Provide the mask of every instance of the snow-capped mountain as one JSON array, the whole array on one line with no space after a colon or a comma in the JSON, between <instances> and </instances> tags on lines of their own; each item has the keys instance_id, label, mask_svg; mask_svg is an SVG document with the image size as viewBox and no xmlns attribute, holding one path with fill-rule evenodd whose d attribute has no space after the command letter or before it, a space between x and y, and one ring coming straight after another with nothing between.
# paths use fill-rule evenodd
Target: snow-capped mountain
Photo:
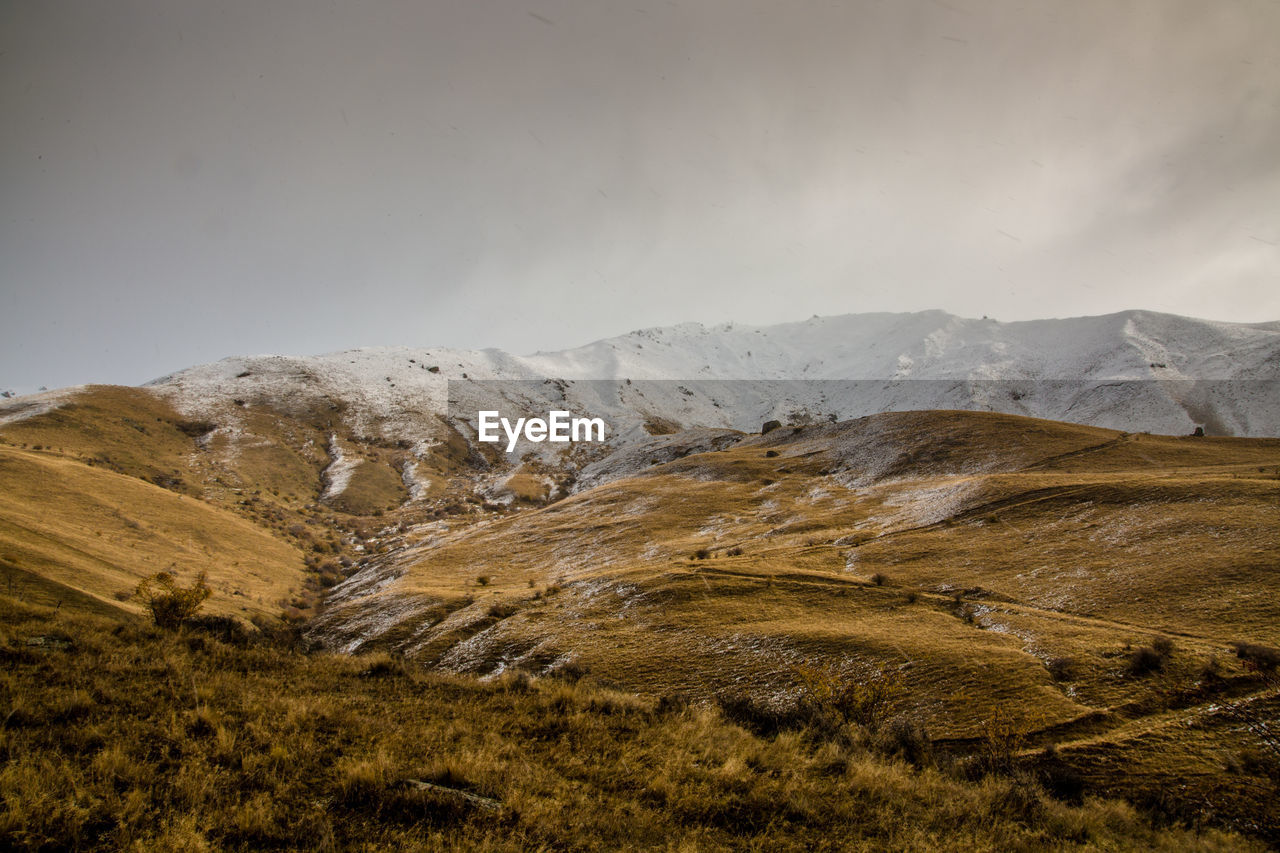
<instances>
[{"instance_id":1,"label":"snow-capped mountain","mask_svg":"<svg viewBox=\"0 0 1280 853\"><path fill-rule=\"evenodd\" d=\"M1096 317L1004 323L932 312L848 315L761 327L688 323L638 331L563 351L516 356L497 350L392 347L360 349L309 357L264 356L231 358L171 374L148 385L191 413L225 412L230 405L267 405L286 412L331 410L360 434L418 441L437 439L442 415L467 433L477 410L492 407L529 415L555 407L606 418L615 437L647 435L644 425L701 426L756 430L764 420L844 419L894 409L960 409L1001 411L1128 430L1179 434L1203 425L1211 434L1280 435L1280 323L1232 324L1136 310Z\"/></svg>"}]
</instances>

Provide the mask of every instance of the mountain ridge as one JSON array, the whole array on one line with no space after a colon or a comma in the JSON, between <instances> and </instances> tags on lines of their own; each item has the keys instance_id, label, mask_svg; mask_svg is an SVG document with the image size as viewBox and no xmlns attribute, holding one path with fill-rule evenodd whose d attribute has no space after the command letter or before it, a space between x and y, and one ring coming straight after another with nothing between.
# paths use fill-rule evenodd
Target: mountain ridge
<instances>
[{"instance_id":1,"label":"mountain ridge","mask_svg":"<svg viewBox=\"0 0 1280 853\"><path fill-rule=\"evenodd\" d=\"M305 408L344 402L358 431L431 442L441 440L436 419L463 410L543 403L543 409L563 402L613 419L616 434L640 437L643 423L657 419L682 425L752 430L768 419L786 420L794 413L843 419L901 408L987 409L1134 431L1181 433L1202 426L1222 435L1280 435L1280 411L1263 390L1245 386L1194 390L1193 383L1280 380L1280 324L1229 324L1139 310L1092 317L1007 323L961 318L938 310L905 314L853 314L766 326L682 324L635 331L568 350L517 357L501 350L394 347L365 348L306 357L235 357L166 375L144 386L170 398L178 408L198 414L239 399L275 403L294 397ZM1087 383L1072 393L1036 386L1015 391L903 385L892 389L768 388L764 403L761 389L683 386L680 393L650 393L643 403L622 401L623 393L605 389L580 395L562 388L541 394L528 386L515 390L477 385L485 381L536 382L550 379L580 382L591 380L684 382L836 380ZM1091 382L1166 383L1104 394Z\"/></svg>"}]
</instances>

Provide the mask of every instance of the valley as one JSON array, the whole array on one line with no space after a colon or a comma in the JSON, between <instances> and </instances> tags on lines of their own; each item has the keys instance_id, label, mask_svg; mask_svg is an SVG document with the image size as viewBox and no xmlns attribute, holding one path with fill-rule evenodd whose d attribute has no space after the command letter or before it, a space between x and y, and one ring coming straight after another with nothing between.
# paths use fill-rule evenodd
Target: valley
<instances>
[{"instance_id":1,"label":"valley","mask_svg":"<svg viewBox=\"0 0 1280 853\"><path fill-rule=\"evenodd\" d=\"M27 622L59 618L137 625L146 621L137 583L165 570L184 583L202 573L212 591L204 611L261 638L278 638L317 661L377 660L418 684L523 685L522 691L577 690L583 708L605 695L645 713L710 714L765 744L799 736L814 750L834 743L976 783L992 774L1036 781L1050 796L1124 798L1162 826L1213 827L1276 844L1274 723L1280 708L1280 439L1264 435L1268 408L1249 408L1266 374L1215 386L1210 423L1250 423L1249 435L1163 434L990 410L990 395L967 409L906 406L850 416L830 388L784 378L717 386L664 380L474 379L475 362L395 355L423 376L417 404L395 403L407 384L379 351L348 362L386 377L342 389L337 370L287 371L271 360L227 362L223 391L178 376L147 387L84 386L0 403L0 590ZM466 414L485 400L524 400L528 411L604 411L610 440L582 445L521 442L512 454L479 439ZM1133 391L1137 425L1151 385L1103 377L1098 383ZM27 662L30 637L10 631L8 654ZM1039 400L1069 399L1032 382Z\"/></svg>"}]
</instances>

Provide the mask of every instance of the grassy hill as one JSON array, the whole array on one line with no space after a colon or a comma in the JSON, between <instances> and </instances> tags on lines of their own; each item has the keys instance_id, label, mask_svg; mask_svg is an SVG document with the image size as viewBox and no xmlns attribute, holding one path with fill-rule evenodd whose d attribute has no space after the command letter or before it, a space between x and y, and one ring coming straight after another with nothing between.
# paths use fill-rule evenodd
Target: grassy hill
<instances>
[{"instance_id":1,"label":"grassy hill","mask_svg":"<svg viewBox=\"0 0 1280 853\"><path fill-rule=\"evenodd\" d=\"M930 411L885 415L842 424L783 430L660 464L540 509L481 525L423 530L334 594L311 634L334 648L382 648L429 666L486 675L517 668L544 674L569 666L615 688L660 697L674 691L709 700L740 694L762 717L786 718L814 669L857 684L888 678L898 687L886 714L918 725L934 743L971 750L998 733L1021 753L1052 745L1092 786L1151 800L1172 796L1184 812L1251 821L1263 807L1257 777L1223 770L1254 747L1252 736L1219 712L1222 700L1252 696L1274 715L1275 694L1233 650L1238 643L1280 646L1280 441L1143 436L999 415Z\"/></svg>"},{"instance_id":2,"label":"grassy hill","mask_svg":"<svg viewBox=\"0 0 1280 853\"><path fill-rule=\"evenodd\" d=\"M217 623L193 624L177 632L20 603L0 593L0 693L5 705L0 737L0 847L16 850L519 850L1045 850L1248 851L1265 847L1235 832L1164 825L1124 802L1091 796L1074 804L1047 791L1053 768L987 774L916 749L909 754L861 724L811 725L766 734L744 724L732 709L645 698L579 682L514 676L486 681L420 670L387 655L298 654L285 637L247 637Z\"/></svg>"},{"instance_id":3,"label":"grassy hill","mask_svg":"<svg viewBox=\"0 0 1280 853\"><path fill-rule=\"evenodd\" d=\"M332 583L365 551L362 543L387 523L382 515L399 507L408 496L398 468L403 454L393 446L355 436L333 422L331 413L282 413L265 406L235 406L211 420L183 415L157 394L137 388L91 386L71 392L48 410L0 424L0 561L12 592L72 607L135 608L125 597L141 577L175 567L181 576L207 570L214 589L212 610L244 616L278 616L285 608L295 619L308 616L325 586ZM343 446L351 469L344 489L331 495L326 476L333 442Z\"/></svg>"},{"instance_id":4,"label":"grassy hill","mask_svg":"<svg viewBox=\"0 0 1280 853\"><path fill-rule=\"evenodd\" d=\"M209 805L217 833L175 823L174 800L140 780L137 813L103 793L109 827L82 831L97 844L153 844L181 835L235 848L286 844L261 826L304 819L348 847L361 835L304 815L284 767L320 786L360 826L402 845L609 847L632 831L649 847L716 849L734 844L727 828L745 820L757 847L816 846L840 826L855 826L848 848L930 848L963 801L995 822L961 820L960 850L1059 846L1248 848L1244 836L1277 843L1275 730L1280 701L1270 670L1280 655L1280 440L1153 436L975 412L909 412L681 443L666 435L631 449L600 485L552 502L548 484L573 478L530 459L505 482L511 504L490 502L491 464L452 432L426 457L411 460L395 441L353 434L324 410L278 411L257 400L208 421L185 418L154 393L91 387L57 409L0 426L0 564L21 630L10 631L6 653L27 669L7 682L9 712L55 721L70 693L40 693L38 676L84 665L103 649L138 644L200 680L241 647L132 629L119 641L99 619L134 621L133 585L160 569L211 578L210 613L299 624L311 649L370 654L392 678L358 679L357 664L319 651L295 661L250 644L298 700L296 742L243 705L266 702L268 676L213 678L225 717L182 724L223 733L190 746L193 761L230 762L231 744L283 739L306 757L271 768L225 765L245 793ZM487 824L483 809L409 829L398 775L418 772L409 743L432 742L458 718L410 709L415 697L461 702L483 716L459 751L470 788L522 802L516 822ZM8 736L29 769L57 754L75 791L117 733L73 756L27 729ZM907 804L903 818L854 819L839 795L871 773ZM119 713L95 697L122 693L129 675L109 669L96 689L75 675L65 686L111 732ZM64 618L86 656L28 648ZM1035 819L1003 811L1010 778L1033 788ZM356 735L340 729L384 705L407 720ZM1221 826L1245 836L1162 835L1156 825ZM621 725L638 750L596 759ZM185 762L153 768L180 800ZM409 503L404 466L413 461L429 495ZM555 802L604 811L571 827ZM329 723L303 721L303 708L345 708ZM556 707L580 723L541 735ZM33 783L11 780L9 804L29 802ZM1122 812L1091 797L1125 797L1147 816ZM356 748L337 770L319 764L332 748ZM713 758L698 754L697 738L734 745ZM674 818L680 843L645 828ZM664 754L651 741L673 738L693 751ZM509 775L532 762L549 763L548 775ZM334 489L336 457L350 477Z\"/></svg>"},{"instance_id":5,"label":"grassy hill","mask_svg":"<svg viewBox=\"0 0 1280 853\"><path fill-rule=\"evenodd\" d=\"M296 548L240 517L203 502L145 482L48 453L0 448L0 558L10 590L53 605L67 597L69 607L91 604L94 610L138 607L129 597L140 580L161 571L173 571L181 576L205 571L214 594L211 611L241 615L276 616L283 601L303 587L303 556Z\"/></svg>"}]
</instances>

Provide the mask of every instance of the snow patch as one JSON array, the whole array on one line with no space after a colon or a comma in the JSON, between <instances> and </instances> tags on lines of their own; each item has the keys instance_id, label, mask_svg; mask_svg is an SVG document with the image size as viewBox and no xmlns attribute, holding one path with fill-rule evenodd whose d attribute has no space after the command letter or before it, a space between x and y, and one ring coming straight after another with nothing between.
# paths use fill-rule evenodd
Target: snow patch
<instances>
[{"instance_id":1,"label":"snow patch","mask_svg":"<svg viewBox=\"0 0 1280 853\"><path fill-rule=\"evenodd\" d=\"M332 499L342 494L349 485L351 477L354 471L364 460L358 457L349 457L344 454L340 441L335 433L330 436L328 447L331 462L322 473L322 477L325 483L325 488L321 496L322 501Z\"/></svg>"}]
</instances>

